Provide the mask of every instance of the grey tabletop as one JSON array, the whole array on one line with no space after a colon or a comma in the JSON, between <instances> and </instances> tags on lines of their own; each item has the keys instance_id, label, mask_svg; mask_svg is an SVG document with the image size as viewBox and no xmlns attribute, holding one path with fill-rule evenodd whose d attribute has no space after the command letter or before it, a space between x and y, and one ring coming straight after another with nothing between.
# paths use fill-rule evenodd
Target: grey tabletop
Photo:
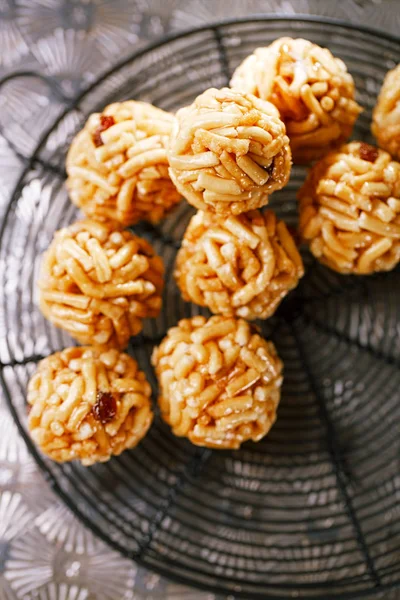
<instances>
[{"instance_id":1,"label":"grey tabletop","mask_svg":"<svg viewBox=\"0 0 400 600\"><path fill-rule=\"evenodd\" d=\"M314 14L339 18L398 34L400 27L400 12L398 0L352 0L338 3L328 0L104 0L0 0L0 78L31 69L43 75L55 77L62 97L71 98L117 60L154 39L171 31L197 26L227 16L231 18L258 13ZM4 402L0 396L0 600L24 599L73 600L165 599L210 600L217 596L177 585L131 562L109 548L79 523L48 487L21 439ZM56 94L49 95L43 82L39 84L21 76L14 79L0 92L0 122L4 136L0 136L0 214L3 212L25 161L44 128L50 124L62 107ZM393 600L400 597L398 592L383 597Z\"/></svg>"}]
</instances>

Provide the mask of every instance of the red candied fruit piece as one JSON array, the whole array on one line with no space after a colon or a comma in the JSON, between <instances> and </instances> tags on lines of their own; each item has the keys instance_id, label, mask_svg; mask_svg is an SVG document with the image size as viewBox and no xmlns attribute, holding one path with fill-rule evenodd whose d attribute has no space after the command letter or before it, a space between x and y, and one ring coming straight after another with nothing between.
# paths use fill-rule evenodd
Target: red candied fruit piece
<instances>
[{"instance_id":1,"label":"red candied fruit piece","mask_svg":"<svg viewBox=\"0 0 400 600\"><path fill-rule=\"evenodd\" d=\"M115 124L115 120L112 116L100 115L100 123L98 127L92 135L93 141L96 147L103 145L103 142L101 137L101 133L109 128Z\"/></svg>"}]
</instances>

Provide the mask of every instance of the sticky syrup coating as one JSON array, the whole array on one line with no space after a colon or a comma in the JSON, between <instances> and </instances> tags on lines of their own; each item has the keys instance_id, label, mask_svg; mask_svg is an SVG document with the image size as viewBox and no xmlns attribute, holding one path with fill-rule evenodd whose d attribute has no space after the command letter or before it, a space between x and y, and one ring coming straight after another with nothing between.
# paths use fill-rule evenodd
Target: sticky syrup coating
<instances>
[{"instance_id":1,"label":"sticky syrup coating","mask_svg":"<svg viewBox=\"0 0 400 600\"><path fill-rule=\"evenodd\" d=\"M274 104L277 108L285 124L290 141L294 164L305 164L320 158L328 152L344 143L351 134L354 123L362 109L355 100L355 85L352 77L343 61L333 55L330 51L302 38L295 39L284 37L276 40L268 46L258 48L240 64L234 73L231 82L232 87L255 95Z\"/></svg>"},{"instance_id":2,"label":"sticky syrup coating","mask_svg":"<svg viewBox=\"0 0 400 600\"><path fill-rule=\"evenodd\" d=\"M373 113L372 132L376 139L380 147L390 153L396 160L400 160L400 64L388 72L385 78L375 107Z\"/></svg>"},{"instance_id":3,"label":"sticky syrup coating","mask_svg":"<svg viewBox=\"0 0 400 600\"><path fill-rule=\"evenodd\" d=\"M267 434L275 421L282 382L282 364L272 343L263 339L254 327L242 319L220 316L214 316L207 320L200 315L189 319L181 320L176 327L171 328L159 347L154 350L152 360L159 382L159 404L162 417L171 427L174 435L186 437L195 445L221 449L237 449L245 440L259 441Z\"/></svg>"},{"instance_id":4,"label":"sticky syrup coating","mask_svg":"<svg viewBox=\"0 0 400 600\"><path fill-rule=\"evenodd\" d=\"M90 347L71 347L50 356L40 362L36 372L29 381L27 399L30 407L28 425L31 436L42 452L57 462L80 460L85 467L98 462L104 462L128 449L135 447L148 431L153 419L153 414L150 401L151 389L143 373L138 368L136 361L129 356L114 349L102 352Z\"/></svg>"},{"instance_id":5,"label":"sticky syrup coating","mask_svg":"<svg viewBox=\"0 0 400 600\"><path fill-rule=\"evenodd\" d=\"M252 95L224 88L220 90L211 88L196 98L190 106L180 109L174 126L168 155L171 177L177 188L190 204L199 209L213 211L220 215L238 214L267 205L270 193L285 186L289 178L291 166L291 154L284 126L275 107Z\"/></svg>"},{"instance_id":6,"label":"sticky syrup coating","mask_svg":"<svg viewBox=\"0 0 400 600\"><path fill-rule=\"evenodd\" d=\"M339 273L364 275L380 271L391 271L400 261L400 163L394 161L388 153L363 142L353 142L344 146L338 151L332 152L314 166L299 193L300 207L300 235L317 259Z\"/></svg>"},{"instance_id":7,"label":"sticky syrup coating","mask_svg":"<svg viewBox=\"0 0 400 600\"><path fill-rule=\"evenodd\" d=\"M111 104L104 109L102 113L95 113L90 116L84 127L73 140L67 157L66 166L68 175L67 186L71 200L88 216L98 219L112 219L127 227L143 220L157 223L182 199L169 178L166 150L173 125L175 120L174 116L147 103L129 100L124 102Z\"/></svg>"},{"instance_id":8,"label":"sticky syrup coating","mask_svg":"<svg viewBox=\"0 0 400 600\"><path fill-rule=\"evenodd\" d=\"M58 231L43 258L39 280L39 304L44 316L55 325L63 329L81 343L105 347L126 348L131 336L137 335L143 327L143 319L157 317L161 309L164 271L162 259L157 256L149 243L112 222L98 222L86 218Z\"/></svg>"},{"instance_id":9,"label":"sticky syrup coating","mask_svg":"<svg viewBox=\"0 0 400 600\"><path fill-rule=\"evenodd\" d=\"M209 308L213 313L241 317L251 320L259 318L265 319L271 316L287 293L297 286L299 279L304 273L303 263L293 238L284 222L278 220L272 211L263 212L256 210L236 216L220 217L212 213L199 211L191 220L185 234L176 261L175 277L184 299Z\"/></svg>"}]
</instances>

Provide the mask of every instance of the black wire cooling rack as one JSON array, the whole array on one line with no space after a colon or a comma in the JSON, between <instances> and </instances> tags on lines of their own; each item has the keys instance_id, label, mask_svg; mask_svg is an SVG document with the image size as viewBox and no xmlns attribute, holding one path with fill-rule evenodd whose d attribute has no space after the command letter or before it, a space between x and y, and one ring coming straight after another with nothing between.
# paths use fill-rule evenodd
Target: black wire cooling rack
<instances>
[{"instance_id":1,"label":"black wire cooling rack","mask_svg":"<svg viewBox=\"0 0 400 600\"><path fill-rule=\"evenodd\" d=\"M1 230L0 265L0 296L7 334L0 347L1 381L12 414L30 450L52 487L88 527L119 552L171 579L242 598L358 598L391 589L400 584L400 478L399 474L400 360L400 271L365 278L335 275L305 254L306 276L273 318L260 324L264 335L272 339L285 363L285 380L278 420L270 434L259 444L247 444L239 451L209 451L173 436L159 418L138 448L106 463L85 469L76 464L57 465L39 455L26 433L25 387L40 358L73 343L71 339L45 321L36 306L35 283L41 253L47 247L55 230L77 218L75 209L68 200L64 186L64 158L71 139L90 113L112 101L133 98L151 102L167 110L175 110L209 87L226 85L235 66L255 48L283 35L307 37L344 59L355 79L359 102L366 108L357 123L354 137L370 141L371 110L386 71L400 61L400 40L384 34L338 22L308 18L253 17L243 21L221 23L170 37L132 56L102 76L74 100L66 100L54 79L43 78L66 108L29 157L24 157L25 169L13 193ZM192 210L184 203L161 227L140 226L135 230L152 241L165 260L167 281L163 314L130 343L130 351L146 372L156 394L156 383L148 361L153 347L179 318L199 313L199 309L181 300L172 278L174 257ZM297 224L295 192L304 178L304 169L294 168L290 184L272 198L272 208L291 225ZM39 76L29 71L18 76Z\"/></svg>"}]
</instances>

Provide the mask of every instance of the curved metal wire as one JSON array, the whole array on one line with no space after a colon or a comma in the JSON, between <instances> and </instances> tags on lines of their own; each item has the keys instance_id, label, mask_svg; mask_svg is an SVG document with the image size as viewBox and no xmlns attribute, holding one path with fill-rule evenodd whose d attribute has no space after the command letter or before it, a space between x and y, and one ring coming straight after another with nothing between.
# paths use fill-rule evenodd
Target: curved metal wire
<instances>
[{"instance_id":1,"label":"curved metal wire","mask_svg":"<svg viewBox=\"0 0 400 600\"><path fill-rule=\"evenodd\" d=\"M37 258L56 228L74 218L74 211L63 190L63 159L71 132L65 124L69 115L78 109L85 115L111 100L134 96L172 109L210 85L226 85L232 69L256 45L280 35L303 35L332 48L349 61L361 93L366 94L367 114L359 123L357 134L367 138L371 101L365 84L378 86L390 62L400 60L400 39L338 21L308 17L256 17L206 26L169 37L121 61L71 101L64 98L65 110L42 136L14 190L0 232L0 284L4 315L9 328L0 365L0 381L14 420L49 484L83 523L108 544L139 563L177 581L244 598L286 598L294 592L298 597L318 599L366 597L400 585L400 567L397 561L400 532L396 518L386 519L397 507L396 451L400 349L391 333L397 322L400 297L399 271L369 279L343 278L308 260L307 274L299 288L284 302L273 319L261 324L264 334L273 339L285 363L285 386L277 423L264 443L247 445L239 452L215 452L196 448L174 436L158 418L141 446L105 464L84 470L78 465L56 465L41 456L27 434L24 407L25 386L37 360L70 343L68 337L45 322L36 310L33 292ZM167 286L162 317L146 325L144 333L131 341L129 349L147 373L155 391L156 383L148 362L152 348L178 318L198 313L198 308L182 302L172 281L173 260L191 210L182 206L161 226L140 225L137 233L148 237L165 258ZM290 185L272 198L272 208L293 224L296 220L295 190L305 173L296 169ZM16 283L12 300L4 292L10 282ZM38 197L33 199L30 184L41 185ZM66 143L54 143L55 136L63 137L65 130ZM384 288L390 277L390 294Z\"/></svg>"}]
</instances>

